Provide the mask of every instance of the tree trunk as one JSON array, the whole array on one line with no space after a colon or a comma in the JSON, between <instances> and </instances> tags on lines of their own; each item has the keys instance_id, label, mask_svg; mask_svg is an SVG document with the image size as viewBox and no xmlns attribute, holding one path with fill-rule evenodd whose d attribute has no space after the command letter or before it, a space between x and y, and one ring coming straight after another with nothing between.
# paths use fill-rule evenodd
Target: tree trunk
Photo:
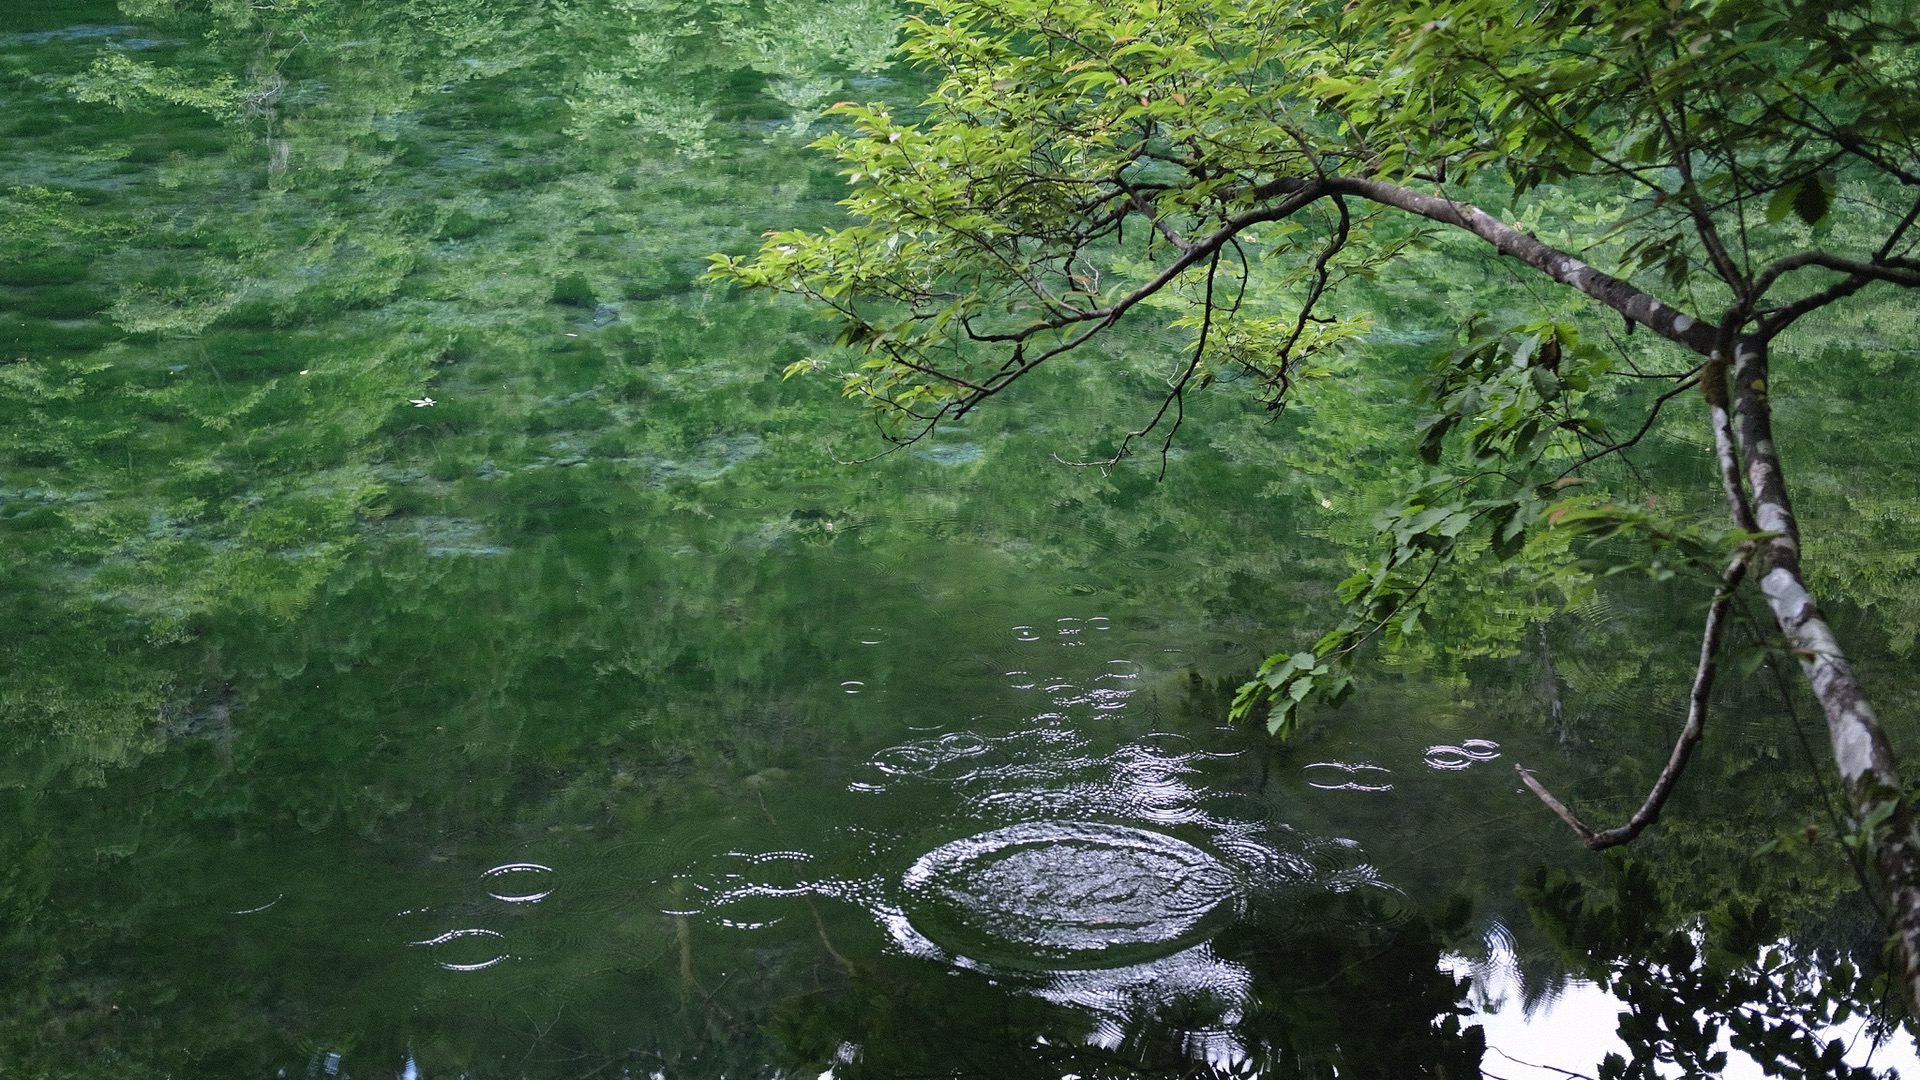
<instances>
[{"instance_id":1,"label":"tree trunk","mask_svg":"<svg viewBox=\"0 0 1920 1080\"><path fill-rule=\"evenodd\" d=\"M1793 648L1827 720L1832 753L1855 821L1860 824L1886 894L1889 929L1896 943L1900 980L1910 1015L1920 1020L1920 837L1888 741L1836 637L1802 579L1799 534L1770 430L1768 337L1747 334L1733 340L1734 447L1727 446L1725 403L1709 387L1709 402L1715 411L1716 455L1738 527L1776 534L1759 544L1750 561L1754 575L1787 642ZM1369 178L1276 181L1273 192L1308 192L1318 185L1329 193L1348 194L1395 207L1478 236L1502 255L1514 258L1704 358L1723 357L1718 329L1513 227L1473 205ZM1741 464L1751 493L1751 520L1739 485ZM1707 378L1716 378L1709 362Z\"/></svg>"},{"instance_id":2,"label":"tree trunk","mask_svg":"<svg viewBox=\"0 0 1920 1080\"><path fill-rule=\"evenodd\" d=\"M1758 337L1742 337L1736 344L1732 379L1737 410L1735 426L1759 529L1774 533L1757 551L1757 581L1785 638L1795 652L1826 718L1833 757L1856 822L1861 823L1887 895L1890 929L1895 939L1901 980L1910 1013L1920 1018L1920 835L1909 807L1901 797L1904 790L1890 745L1836 637L1802 578L1799 534L1773 440L1770 419L1768 342Z\"/></svg>"}]
</instances>

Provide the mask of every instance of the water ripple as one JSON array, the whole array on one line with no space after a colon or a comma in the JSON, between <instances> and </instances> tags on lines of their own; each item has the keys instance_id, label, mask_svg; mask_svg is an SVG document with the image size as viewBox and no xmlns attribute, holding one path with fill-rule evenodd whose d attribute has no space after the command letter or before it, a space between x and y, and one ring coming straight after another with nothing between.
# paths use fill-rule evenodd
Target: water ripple
<instances>
[{"instance_id":1,"label":"water ripple","mask_svg":"<svg viewBox=\"0 0 1920 1080\"><path fill-rule=\"evenodd\" d=\"M448 931L432 938L410 942L412 946L430 948L435 963L444 970L465 972L481 970L495 966L509 958L504 946L504 935L496 931L479 928L468 928Z\"/></svg>"},{"instance_id":2,"label":"water ripple","mask_svg":"<svg viewBox=\"0 0 1920 1080\"><path fill-rule=\"evenodd\" d=\"M545 884L547 875L553 874L552 868L537 863L511 863L491 868L481 874L481 879L489 884L486 891L493 899L508 903L536 903L551 895L553 887Z\"/></svg>"},{"instance_id":3,"label":"water ripple","mask_svg":"<svg viewBox=\"0 0 1920 1080\"><path fill-rule=\"evenodd\" d=\"M1302 771L1308 778L1308 785L1321 790L1351 790L1367 792L1383 792L1393 790L1393 785L1383 780L1391 771L1384 767L1367 763L1351 763L1332 761L1314 763L1303 767Z\"/></svg>"},{"instance_id":4,"label":"water ripple","mask_svg":"<svg viewBox=\"0 0 1920 1080\"><path fill-rule=\"evenodd\" d=\"M1500 756L1498 750L1499 744L1490 740L1480 739L1469 739L1462 742L1459 746L1443 745L1432 746L1425 751L1424 760L1426 765L1436 770L1451 771L1463 770L1476 763L1491 760Z\"/></svg>"},{"instance_id":5,"label":"water ripple","mask_svg":"<svg viewBox=\"0 0 1920 1080\"><path fill-rule=\"evenodd\" d=\"M996 829L941 846L918 859L902 878L903 912L916 930L954 955L1007 966L1067 970L1128 965L1176 952L1202 939L1238 909L1241 887L1235 874L1211 854L1170 835L1133 827L1081 821L1042 821Z\"/></svg>"}]
</instances>

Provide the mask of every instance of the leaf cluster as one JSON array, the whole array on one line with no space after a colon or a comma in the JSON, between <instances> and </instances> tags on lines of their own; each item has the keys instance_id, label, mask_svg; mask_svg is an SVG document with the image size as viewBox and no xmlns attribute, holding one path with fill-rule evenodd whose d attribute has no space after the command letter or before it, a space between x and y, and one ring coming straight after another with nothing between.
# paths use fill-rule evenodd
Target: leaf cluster
<instances>
[{"instance_id":1,"label":"leaf cluster","mask_svg":"<svg viewBox=\"0 0 1920 1080\"><path fill-rule=\"evenodd\" d=\"M936 2L909 24L903 53L941 82L912 115L878 103L837 105L841 128L819 141L852 182L846 227L772 232L754 258L715 257L713 278L808 299L839 324L838 357L810 356L787 373L833 372L846 395L870 403L888 437L911 442L1140 311L1183 306L1169 324L1190 335L1160 408L1121 442L1109 466L1168 417L1177 431L1187 393L1239 372L1275 407L1297 395L1301 379L1334 373L1334 359L1379 318L1333 297L1403 261L1426 237L1387 208L1465 230L1606 303L1705 355L1693 311L1725 306L1725 331L1777 334L1801 316L1878 281L1920 285L1912 251L1920 143L1919 22L1910 4L1781 0L1539 0L1518 10L1499 0L1226 5L1209 0ZM1614 573L1637 566L1659 577L1704 564L1751 539L1561 490L1602 459L1625 459L1704 370L1671 375L1635 427L1613 430L1587 400L1600 381L1635 377L1559 318L1480 331L1476 316L1421 390L1415 453L1430 468L1378 522L1384 553L1342 588L1352 616L1307 653L1276 654L1235 706L1241 716L1271 698L1274 731L1291 730L1298 706L1323 687L1337 699L1347 686L1322 668L1377 636L1391 644L1418 629L1424 591L1467 551L1509 563L1541 529L1591 544L1632 539L1639 554L1561 566L1561 572ZM1913 210L1841 255L1799 248L1851 190L1871 190ZM1538 246L1538 231L1611 260L1613 284L1590 288L1592 267ZM1851 275L1778 301L1770 293L1814 268ZM1528 206L1527 224L1509 226L1455 199ZM1627 302L1633 281L1665 293Z\"/></svg>"}]
</instances>

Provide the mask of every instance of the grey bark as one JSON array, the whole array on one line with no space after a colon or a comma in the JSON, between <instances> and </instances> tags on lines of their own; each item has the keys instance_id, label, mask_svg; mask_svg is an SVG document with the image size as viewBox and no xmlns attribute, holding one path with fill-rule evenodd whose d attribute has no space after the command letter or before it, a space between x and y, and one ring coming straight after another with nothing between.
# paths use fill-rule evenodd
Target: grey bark
<instances>
[{"instance_id":1,"label":"grey bark","mask_svg":"<svg viewBox=\"0 0 1920 1080\"><path fill-rule=\"evenodd\" d=\"M1773 439L1769 395L1770 360L1768 342L1755 336L1737 341L1732 374L1737 433L1758 526L1774 535L1761 543L1758 585L1824 712L1835 764L1856 822L1870 822L1882 813L1888 816L1865 837L1883 885L1909 1009L1920 1013L1920 831L1902 794L1904 788L1890 744L1838 640L1802 577L1799 532Z\"/></svg>"},{"instance_id":2,"label":"grey bark","mask_svg":"<svg viewBox=\"0 0 1920 1080\"><path fill-rule=\"evenodd\" d=\"M1909 1011L1920 1017L1920 838L1889 741L1837 638L1803 579L1798 528L1771 431L1768 337L1747 334L1736 338L1731 367L1733 417L1710 396L1717 453L1736 525L1772 534L1751 553L1752 571L1783 635L1794 651L1827 720L1831 751L1856 822L1881 821L1865 839L1884 887ZM1528 235L1474 206L1385 182L1358 177L1295 182L1303 192L1311 186L1395 207L1475 234L1497 250L1580 292L1717 365L1721 336L1717 328ZM1740 486L1741 470L1751 497L1751 525ZM1729 448L1724 436L1730 421L1736 447ZM1846 294L1832 289L1821 295L1830 302Z\"/></svg>"}]
</instances>

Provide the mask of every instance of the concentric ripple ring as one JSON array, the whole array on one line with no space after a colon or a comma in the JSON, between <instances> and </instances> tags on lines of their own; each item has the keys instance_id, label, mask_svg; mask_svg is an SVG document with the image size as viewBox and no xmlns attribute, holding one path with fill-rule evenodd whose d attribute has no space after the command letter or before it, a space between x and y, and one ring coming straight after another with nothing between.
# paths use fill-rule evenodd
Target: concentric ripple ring
<instances>
[{"instance_id":1,"label":"concentric ripple ring","mask_svg":"<svg viewBox=\"0 0 1920 1080\"><path fill-rule=\"evenodd\" d=\"M1201 848L1162 833L1133 827L1086 821L1043 821L1010 826L954 841L922 856L903 876L903 911L917 930L955 956L1000 967L1052 970L1107 968L1139 963L1177 952L1208 937L1241 909L1242 886L1235 873Z\"/></svg>"}]
</instances>

